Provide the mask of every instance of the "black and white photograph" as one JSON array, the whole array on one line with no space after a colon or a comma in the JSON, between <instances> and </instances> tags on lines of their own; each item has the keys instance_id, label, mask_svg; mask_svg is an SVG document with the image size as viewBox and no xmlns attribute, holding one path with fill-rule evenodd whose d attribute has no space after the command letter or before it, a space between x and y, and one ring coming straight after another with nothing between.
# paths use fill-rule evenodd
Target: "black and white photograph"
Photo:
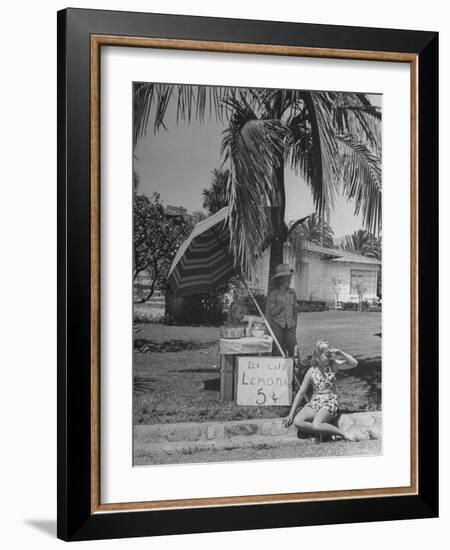
<instances>
[{"instance_id":1,"label":"black and white photograph","mask_svg":"<svg viewBox=\"0 0 450 550\"><path fill-rule=\"evenodd\" d=\"M294 89L243 88L133 81L133 171L132 176L133 211L133 466L149 465L381 455L382 447L382 94Z\"/></svg>"},{"instance_id":2,"label":"black and white photograph","mask_svg":"<svg viewBox=\"0 0 450 550\"><path fill-rule=\"evenodd\" d=\"M432 541L447 540L450 514L446 388L450 385L450 369L440 361L450 327L449 245L450 217L445 210L450 201L449 134L440 120L450 120L450 75L450 35L444 2L403 4L382 0L367 7L358 2L250 2L78 0L71 8L60 0L40 2L5 3L2 103L3 168L2 371L2 540L4 549L52 550L64 542L83 542L83 550L107 549L197 550L326 548L350 550L376 550L398 546L421 550Z\"/></svg>"}]
</instances>

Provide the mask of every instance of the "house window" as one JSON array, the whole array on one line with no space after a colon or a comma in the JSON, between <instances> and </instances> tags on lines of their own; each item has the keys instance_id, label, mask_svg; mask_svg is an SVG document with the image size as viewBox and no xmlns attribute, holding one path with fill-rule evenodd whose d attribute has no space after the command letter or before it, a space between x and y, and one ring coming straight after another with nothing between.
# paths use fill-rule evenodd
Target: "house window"
<instances>
[{"instance_id":1,"label":"house window","mask_svg":"<svg viewBox=\"0 0 450 550\"><path fill-rule=\"evenodd\" d=\"M365 296L377 296L377 271L355 270L352 269L350 273L350 294L354 296L358 295L357 289L359 285L366 289L364 293Z\"/></svg>"}]
</instances>

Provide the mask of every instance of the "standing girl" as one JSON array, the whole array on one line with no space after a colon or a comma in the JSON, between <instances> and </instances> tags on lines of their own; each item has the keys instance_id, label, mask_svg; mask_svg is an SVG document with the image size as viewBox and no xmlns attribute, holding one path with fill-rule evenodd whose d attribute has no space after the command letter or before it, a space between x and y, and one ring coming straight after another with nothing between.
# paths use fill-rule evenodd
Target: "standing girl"
<instances>
[{"instance_id":1,"label":"standing girl","mask_svg":"<svg viewBox=\"0 0 450 550\"><path fill-rule=\"evenodd\" d=\"M269 293L267 298L266 317L280 345L288 357L293 357L295 347L297 343L296 337L297 317L297 299L295 291L289 287L293 273L288 264L278 264L275 269L275 274L273 278L274 287ZM273 350L273 355L281 355L278 346L274 345Z\"/></svg>"}]
</instances>

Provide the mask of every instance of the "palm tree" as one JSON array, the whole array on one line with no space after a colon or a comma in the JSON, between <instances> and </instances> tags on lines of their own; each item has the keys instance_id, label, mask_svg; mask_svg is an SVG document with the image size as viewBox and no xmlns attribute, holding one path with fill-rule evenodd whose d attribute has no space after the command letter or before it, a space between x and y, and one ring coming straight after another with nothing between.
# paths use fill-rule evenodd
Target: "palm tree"
<instances>
[{"instance_id":1,"label":"palm tree","mask_svg":"<svg viewBox=\"0 0 450 550\"><path fill-rule=\"evenodd\" d=\"M365 256L380 260L381 258L381 236L379 239L369 232L363 229L355 230L351 235L346 235L341 245L342 249L353 251Z\"/></svg>"},{"instance_id":2,"label":"palm tree","mask_svg":"<svg viewBox=\"0 0 450 550\"><path fill-rule=\"evenodd\" d=\"M297 239L301 239L305 241L311 242L324 247L330 248L334 247L334 232L330 225L322 220L317 213L314 213L307 217L302 223L295 227L294 224L289 228L289 236L290 240Z\"/></svg>"},{"instance_id":3,"label":"palm tree","mask_svg":"<svg viewBox=\"0 0 450 550\"><path fill-rule=\"evenodd\" d=\"M381 114L363 93L311 92L300 90L273 90L137 83L134 88L134 143L147 132L151 113L155 132L164 126L165 115L170 101L176 101L177 119L189 121L195 118L203 122L205 115L229 122L222 141L222 168L228 169L227 192L231 241L237 261L244 273L248 272L265 247L271 245L270 271L283 260L283 245L289 235L285 219L286 199L284 181L284 169L288 166L303 177L311 189L315 208L321 218L326 222L333 208L336 194L340 192L355 203L355 214L362 214L367 230L378 232L381 224Z\"/></svg>"}]
</instances>

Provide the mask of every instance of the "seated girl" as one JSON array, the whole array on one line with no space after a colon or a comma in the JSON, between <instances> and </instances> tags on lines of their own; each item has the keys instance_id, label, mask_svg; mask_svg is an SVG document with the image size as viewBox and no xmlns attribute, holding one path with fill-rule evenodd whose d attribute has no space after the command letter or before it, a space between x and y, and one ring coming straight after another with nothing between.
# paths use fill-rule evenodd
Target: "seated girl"
<instances>
[{"instance_id":1,"label":"seated girl","mask_svg":"<svg viewBox=\"0 0 450 550\"><path fill-rule=\"evenodd\" d=\"M356 367L358 363L352 356L336 348L331 348L327 340L318 340L312 355L311 366L305 375L300 388L293 402L289 415L283 419L283 426L287 428L293 423L296 428L306 433L336 435L344 439L354 441L354 436L341 430L336 426L332 424L337 415L339 405L336 390L336 372L340 370L347 370ZM313 389L312 397L297 414L297 409L306 398L307 392L311 385Z\"/></svg>"}]
</instances>

